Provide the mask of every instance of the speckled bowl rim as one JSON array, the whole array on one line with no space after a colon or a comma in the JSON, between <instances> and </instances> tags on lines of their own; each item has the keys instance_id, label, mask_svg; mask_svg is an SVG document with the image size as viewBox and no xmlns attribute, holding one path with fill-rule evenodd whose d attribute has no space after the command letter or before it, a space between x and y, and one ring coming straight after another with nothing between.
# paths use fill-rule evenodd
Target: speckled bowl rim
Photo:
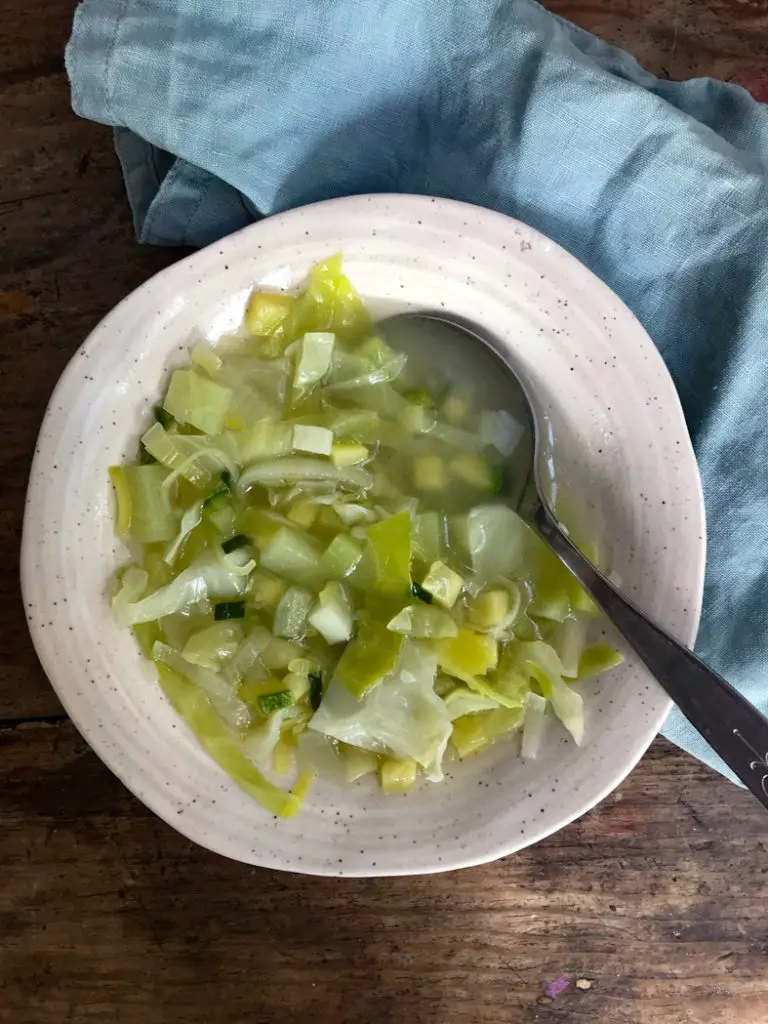
<instances>
[{"instance_id":1,"label":"speckled bowl rim","mask_svg":"<svg viewBox=\"0 0 768 1024\"><path fill-rule=\"evenodd\" d=\"M388 866L380 871L354 865L338 870L329 866L303 867L294 863L286 865L239 855L210 837L203 839L187 821L177 821L149 795L136 786L130 770L116 762L102 738L86 726L79 714L79 701L73 700L60 680L59 666L49 638L28 615L30 630L41 663L73 723L105 763L138 798L181 833L212 850L244 862L302 873L367 877L390 875L426 874L487 863L538 842L590 810L618 786L637 763L659 731L673 703L663 697L656 701L657 712L649 719L625 763L606 780L605 785L572 810L560 817L556 826L530 830L523 840L497 841L482 852L442 863L421 864L415 871L407 866ZM330 221L341 207L346 214L355 209L364 217L367 203L388 202L415 220L418 213L430 204L453 212L464 208L480 221L501 218L522 237L546 244L549 251L577 266L582 280L591 284L598 302L610 299L614 309L622 310L633 331L645 333L633 315L604 284L574 258L537 231L503 215L451 201L410 196L382 195L331 200L282 214L251 226L186 258L160 272L117 305L91 333L64 370L47 406L40 437L60 396L73 386L79 370L78 358L97 335L102 346L112 323L119 319L124 309L152 285L166 284L173 293L175 280L183 291L185 278L197 277L197 271L208 263L217 247L223 264L226 246L249 235L257 239L266 226L273 231L277 221L286 226L308 211L320 212ZM700 533L696 564L687 567L687 607L677 634L682 641L692 646L698 626L703 594L705 555L704 503L699 474L677 394L665 368L668 386L663 398L669 429L676 427L681 453L689 473L698 520L690 525ZM30 503L34 503L42 474L49 459L46 447L38 442L31 470L22 540L21 579L26 612L29 598L41 583L34 567L36 537L31 521ZM654 347L655 358L664 365Z\"/></svg>"}]
</instances>

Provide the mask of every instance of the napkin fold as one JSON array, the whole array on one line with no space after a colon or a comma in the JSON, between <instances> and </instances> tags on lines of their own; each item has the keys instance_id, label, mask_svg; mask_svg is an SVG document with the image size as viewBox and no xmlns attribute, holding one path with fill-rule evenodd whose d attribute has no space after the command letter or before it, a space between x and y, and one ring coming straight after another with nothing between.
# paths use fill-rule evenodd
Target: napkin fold
<instances>
[{"instance_id":1,"label":"napkin fold","mask_svg":"<svg viewBox=\"0 0 768 1024\"><path fill-rule=\"evenodd\" d=\"M613 288L636 314L661 351L678 388L702 473L708 522L708 569L697 653L768 714L768 432L765 413L768 361L768 111L738 87L707 79L678 83L657 80L630 57L527 0L262 0L85 0L79 5L66 57L76 112L113 127L138 236L144 242L201 246L261 216L337 195L392 191L445 196L487 206L525 221L560 243ZM665 725L665 735L695 755L730 774L676 710Z\"/></svg>"}]
</instances>

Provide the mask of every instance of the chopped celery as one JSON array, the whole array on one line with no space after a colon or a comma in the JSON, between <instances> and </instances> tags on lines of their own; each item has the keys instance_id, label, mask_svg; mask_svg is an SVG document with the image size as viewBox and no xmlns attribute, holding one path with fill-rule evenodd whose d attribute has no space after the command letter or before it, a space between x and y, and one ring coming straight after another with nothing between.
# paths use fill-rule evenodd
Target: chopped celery
<instances>
[{"instance_id":1,"label":"chopped celery","mask_svg":"<svg viewBox=\"0 0 768 1024\"><path fill-rule=\"evenodd\" d=\"M291 639L300 639L306 630L307 620L314 601L312 593L300 587L294 586L288 588L280 599L275 612L273 631L276 636Z\"/></svg>"},{"instance_id":2,"label":"chopped celery","mask_svg":"<svg viewBox=\"0 0 768 1024\"><path fill-rule=\"evenodd\" d=\"M170 540L176 534L176 520L167 497L162 487L169 474L160 464L132 465L123 467L123 478L130 500L130 535L136 541L147 544Z\"/></svg>"},{"instance_id":3,"label":"chopped celery","mask_svg":"<svg viewBox=\"0 0 768 1024\"><path fill-rule=\"evenodd\" d=\"M298 583L311 583L317 578L320 555L315 544L308 536L284 527L278 530L262 549L260 562L261 568Z\"/></svg>"},{"instance_id":4,"label":"chopped celery","mask_svg":"<svg viewBox=\"0 0 768 1024\"><path fill-rule=\"evenodd\" d=\"M302 481L325 481L338 484L348 489L367 490L372 484L372 478L367 471L358 466L338 467L319 458L303 457L287 457L277 460L257 463L244 470L238 484L240 490L244 491L256 483L265 486L283 486Z\"/></svg>"},{"instance_id":5,"label":"chopped celery","mask_svg":"<svg viewBox=\"0 0 768 1024\"><path fill-rule=\"evenodd\" d=\"M449 480L447 469L444 460L438 455L425 455L413 459L413 479L414 485L419 491L430 492L443 490L447 487Z\"/></svg>"},{"instance_id":6,"label":"chopped celery","mask_svg":"<svg viewBox=\"0 0 768 1024\"><path fill-rule=\"evenodd\" d=\"M290 424L280 422L269 419L261 419L240 434L239 447L241 460L246 463L254 461L272 459L288 454L292 451L294 430Z\"/></svg>"},{"instance_id":7,"label":"chopped celery","mask_svg":"<svg viewBox=\"0 0 768 1024\"><path fill-rule=\"evenodd\" d=\"M333 446L333 432L325 427L309 426L298 424L293 428L293 449L319 455L331 455ZM337 460L331 460L338 466Z\"/></svg>"},{"instance_id":8,"label":"chopped celery","mask_svg":"<svg viewBox=\"0 0 768 1024\"><path fill-rule=\"evenodd\" d=\"M178 423L190 425L209 435L218 434L222 429L232 397L232 391L213 381L201 376L193 370L177 370L172 373L163 406L165 411L171 414Z\"/></svg>"},{"instance_id":9,"label":"chopped celery","mask_svg":"<svg viewBox=\"0 0 768 1024\"><path fill-rule=\"evenodd\" d=\"M537 757L543 735L546 720L545 715L547 704L545 699L536 693L530 692L527 697L523 728L521 751L522 757L533 759Z\"/></svg>"},{"instance_id":10,"label":"chopped celery","mask_svg":"<svg viewBox=\"0 0 768 1024\"><path fill-rule=\"evenodd\" d=\"M236 654L243 640L243 627L238 621L222 621L193 633L186 643L182 651L183 658L192 663L217 672L222 665Z\"/></svg>"},{"instance_id":11,"label":"chopped celery","mask_svg":"<svg viewBox=\"0 0 768 1024\"><path fill-rule=\"evenodd\" d=\"M420 586L445 608L449 609L453 607L461 591L464 584L462 577L440 561L436 561L431 566Z\"/></svg>"},{"instance_id":12,"label":"chopped celery","mask_svg":"<svg viewBox=\"0 0 768 1024\"><path fill-rule=\"evenodd\" d=\"M562 675L567 678L573 679L578 676L581 656L586 646L586 641L588 622L582 617L570 616L562 622L557 624L548 638L549 642L556 650L562 664Z\"/></svg>"},{"instance_id":13,"label":"chopped celery","mask_svg":"<svg viewBox=\"0 0 768 1024\"><path fill-rule=\"evenodd\" d=\"M300 809L302 801L298 796L283 790L268 781L246 757L239 742L222 722L205 693L191 681L161 664L157 666L160 683L164 693L177 712L188 724L198 740L216 762L233 780L243 790L272 813L280 817L291 817Z\"/></svg>"},{"instance_id":14,"label":"chopped celery","mask_svg":"<svg viewBox=\"0 0 768 1024\"><path fill-rule=\"evenodd\" d=\"M351 638L353 631L353 617L348 595L343 585L335 581L331 581L320 592L317 602L309 615L309 622L323 637L329 645L345 642Z\"/></svg>"},{"instance_id":15,"label":"chopped celery","mask_svg":"<svg viewBox=\"0 0 768 1024\"><path fill-rule=\"evenodd\" d=\"M351 575L360 562L363 550L359 543L345 534L337 534L320 558L319 565L319 572L321 577L331 579L342 579Z\"/></svg>"},{"instance_id":16,"label":"chopped celery","mask_svg":"<svg viewBox=\"0 0 768 1024\"><path fill-rule=\"evenodd\" d=\"M414 787L416 782L418 767L415 761L410 757L401 759L388 757L381 760L380 773L381 788L383 792L389 794L410 792Z\"/></svg>"},{"instance_id":17,"label":"chopped celery","mask_svg":"<svg viewBox=\"0 0 768 1024\"><path fill-rule=\"evenodd\" d=\"M433 639L458 636L459 629L458 624L446 612L426 604L421 603L406 606L393 617L386 626L389 631L403 634L416 639Z\"/></svg>"}]
</instances>

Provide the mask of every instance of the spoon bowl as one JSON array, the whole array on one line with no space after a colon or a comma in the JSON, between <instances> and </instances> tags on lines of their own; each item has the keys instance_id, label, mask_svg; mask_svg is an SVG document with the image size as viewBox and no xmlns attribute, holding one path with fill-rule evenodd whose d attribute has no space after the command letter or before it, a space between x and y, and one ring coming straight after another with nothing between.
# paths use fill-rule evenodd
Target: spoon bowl
<instances>
[{"instance_id":1,"label":"spoon bowl","mask_svg":"<svg viewBox=\"0 0 768 1024\"><path fill-rule=\"evenodd\" d=\"M511 364L508 350L492 333L465 318L442 312L424 311L391 317L378 326L388 341L414 355L422 339L422 358L439 359L438 349L454 353L464 349L464 362L480 375L482 389L504 390L503 405L523 428L505 483L501 497L531 526L590 595L686 717L751 792L768 808L768 719L727 682L623 595L573 543L566 528L558 519L551 496L556 494L555 465L546 443L552 430L537 402L536 390L521 369Z\"/></svg>"}]
</instances>

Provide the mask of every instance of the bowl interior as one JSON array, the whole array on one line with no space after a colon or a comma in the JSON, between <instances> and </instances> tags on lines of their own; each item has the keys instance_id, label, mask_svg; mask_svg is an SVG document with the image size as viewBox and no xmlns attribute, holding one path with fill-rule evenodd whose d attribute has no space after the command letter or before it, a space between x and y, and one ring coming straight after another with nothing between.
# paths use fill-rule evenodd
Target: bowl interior
<instances>
[{"instance_id":1,"label":"bowl interior","mask_svg":"<svg viewBox=\"0 0 768 1024\"><path fill-rule=\"evenodd\" d=\"M190 340L201 335L213 342L239 325L251 286L295 288L313 262L341 248L346 270L376 316L411 308L443 308L477 321L499 336L532 378L551 423L560 510L581 535L594 541L629 595L685 642L693 642L700 608L704 554L703 506L696 465L673 385L653 344L623 304L574 259L540 234L501 215L444 200L379 196L332 201L285 214L244 230L163 272L125 300L98 326L73 359L54 393L41 432L29 488L22 558L23 589L29 624L44 667L75 724L110 768L151 808L194 841L248 863L308 872L362 875L429 872L485 861L520 848L558 829L596 803L625 776L654 737L670 705L633 657L616 671L583 687L588 710L586 743L579 749L553 720L537 761L522 762L513 740L449 768L447 781L405 796L383 797L369 781L347 788L317 781L302 812L291 821L277 821L241 793L199 748L164 700L131 635L115 628L104 594L108 577L126 556L113 534L112 497L106 468L131 453L170 368L185 361Z\"/></svg>"}]
</instances>

